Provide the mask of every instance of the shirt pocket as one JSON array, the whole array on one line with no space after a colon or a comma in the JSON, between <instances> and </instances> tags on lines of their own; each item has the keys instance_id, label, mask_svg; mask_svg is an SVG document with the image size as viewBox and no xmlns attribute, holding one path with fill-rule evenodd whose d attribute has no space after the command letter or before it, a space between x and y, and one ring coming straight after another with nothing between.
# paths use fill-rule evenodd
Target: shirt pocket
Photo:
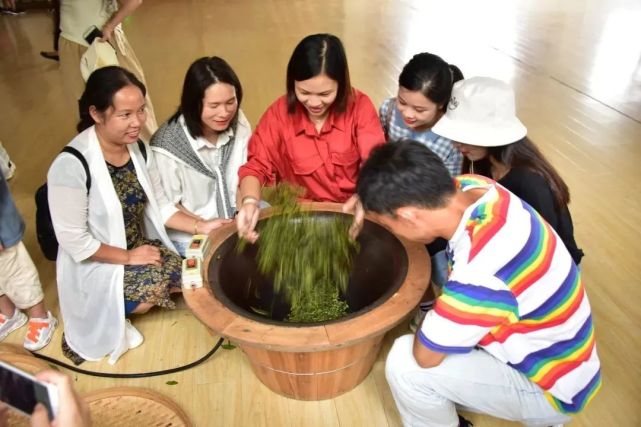
<instances>
[{"instance_id":1,"label":"shirt pocket","mask_svg":"<svg viewBox=\"0 0 641 427\"><path fill-rule=\"evenodd\" d=\"M358 152L355 148L349 150L344 152L330 152L330 160L332 164L344 171L346 177L355 178L358 173L359 166L360 160L360 156Z\"/></svg>"},{"instance_id":2,"label":"shirt pocket","mask_svg":"<svg viewBox=\"0 0 641 427\"><path fill-rule=\"evenodd\" d=\"M313 173L323 165L323 161L320 155L317 154L303 158L295 158L290 160L291 167L295 175L310 175Z\"/></svg>"}]
</instances>

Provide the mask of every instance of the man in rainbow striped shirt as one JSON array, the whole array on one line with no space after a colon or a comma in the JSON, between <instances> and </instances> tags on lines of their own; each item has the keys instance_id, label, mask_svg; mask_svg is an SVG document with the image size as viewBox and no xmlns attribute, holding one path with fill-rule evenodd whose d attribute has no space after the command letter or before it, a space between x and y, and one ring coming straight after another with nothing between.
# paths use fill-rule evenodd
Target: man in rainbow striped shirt
<instances>
[{"instance_id":1,"label":"man in rainbow striped shirt","mask_svg":"<svg viewBox=\"0 0 641 427\"><path fill-rule=\"evenodd\" d=\"M357 189L361 207L397 235L423 243L442 237L448 240L448 255L451 265L449 278L433 310L429 311L416 335L401 336L395 341L386 361L386 376L404 424L410 426L459 426L457 408L521 422L529 426L546 426L568 422L571 414L581 411L601 386L600 364L596 350L590 307L577 267L553 229L527 204L492 180L474 175L464 175L452 180L440 159L419 143L406 141L398 144L387 144L374 150L360 172Z\"/></svg>"}]
</instances>

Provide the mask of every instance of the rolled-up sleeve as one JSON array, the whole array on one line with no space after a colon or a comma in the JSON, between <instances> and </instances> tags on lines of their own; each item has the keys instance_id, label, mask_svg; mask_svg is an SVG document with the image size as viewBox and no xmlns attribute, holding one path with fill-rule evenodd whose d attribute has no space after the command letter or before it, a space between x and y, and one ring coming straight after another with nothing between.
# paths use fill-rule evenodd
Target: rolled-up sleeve
<instances>
[{"instance_id":1,"label":"rolled-up sleeve","mask_svg":"<svg viewBox=\"0 0 641 427\"><path fill-rule=\"evenodd\" d=\"M281 128L285 125L282 119L278 117L277 104L275 103L267 110L259 122L254 132L250 137L248 145L247 163L240 167L238 173L240 181L247 176L255 176L263 186L272 181L274 168L272 157L272 152L276 149L278 142L281 138L280 133Z\"/></svg>"},{"instance_id":2,"label":"rolled-up sleeve","mask_svg":"<svg viewBox=\"0 0 641 427\"><path fill-rule=\"evenodd\" d=\"M76 262L80 262L92 256L99 248L102 243L89 232L88 223L88 197L86 185L86 173L80 161L71 155L63 153L56 158L49 171L47 179L48 193L48 201L53 225L58 243Z\"/></svg>"},{"instance_id":3,"label":"rolled-up sleeve","mask_svg":"<svg viewBox=\"0 0 641 427\"><path fill-rule=\"evenodd\" d=\"M385 138L379 117L373 104L369 98L364 94L359 94L356 101L355 111L356 131L356 142L362 162L366 161L372 149L381 144L385 143Z\"/></svg>"}]
</instances>

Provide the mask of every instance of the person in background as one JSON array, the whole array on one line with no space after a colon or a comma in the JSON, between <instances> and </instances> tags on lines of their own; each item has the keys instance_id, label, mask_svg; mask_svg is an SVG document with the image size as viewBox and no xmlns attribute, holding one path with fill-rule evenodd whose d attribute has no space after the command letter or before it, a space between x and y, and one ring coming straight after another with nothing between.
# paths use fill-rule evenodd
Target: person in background
<instances>
[{"instance_id":1,"label":"person in background","mask_svg":"<svg viewBox=\"0 0 641 427\"><path fill-rule=\"evenodd\" d=\"M383 145L374 150L362 168L358 179L357 194L365 212L396 234L412 241L428 243L438 237L448 239L448 256L453 268L434 309L429 311L416 334L398 337L386 358L386 377L404 425L452 426L469 424L456 413L460 409L520 422L529 426L547 426L569 422L572 415L582 411L601 388L601 373L590 306L577 266L552 229L534 209L491 179L475 175L462 175L453 180L440 158L417 141Z\"/></svg>"},{"instance_id":2,"label":"person in background","mask_svg":"<svg viewBox=\"0 0 641 427\"><path fill-rule=\"evenodd\" d=\"M464 78L459 68L446 62L440 57L430 53L424 52L415 55L403 68L399 76L397 97L386 99L380 106L379 115L386 137L389 142L405 139L411 139L422 143L434 152L442 159L452 176L456 176L461 173L462 156L452 145L450 140L435 133L432 129L445 112L450 99L453 84Z\"/></svg>"},{"instance_id":3,"label":"person in background","mask_svg":"<svg viewBox=\"0 0 641 427\"><path fill-rule=\"evenodd\" d=\"M452 144L465 156L464 173L476 173L493 179L534 208L555 230L570 253L574 261L578 266L584 254L575 241L573 224L569 209L570 195L568 187L556 170L527 136L527 130L515 114L515 97L512 88L502 81L486 77L474 77L457 83L453 89L452 102L445 115L436 125L434 130L456 142Z\"/></svg>"},{"instance_id":4,"label":"person in background","mask_svg":"<svg viewBox=\"0 0 641 427\"><path fill-rule=\"evenodd\" d=\"M44 296L39 278L38 272L22 240L24 235L25 225L16 207L2 169L0 169L0 320L0 341L4 340L9 334L21 327L28 321L28 326L22 346L31 351L37 351L46 346L52 338L58 321L45 307ZM28 311L28 317L22 311Z\"/></svg>"},{"instance_id":5,"label":"person in background","mask_svg":"<svg viewBox=\"0 0 641 427\"><path fill-rule=\"evenodd\" d=\"M41 51L40 54L43 58L52 60L59 61L59 56L58 51L60 32L61 34L60 25L60 0L52 0L51 3L52 8L53 26L53 51Z\"/></svg>"},{"instance_id":6,"label":"person in background","mask_svg":"<svg viewBox=\"0 0 641 427\"><path fill-rule=\"evenodd\" d=\"M375 146L384 143L384 135L374 107L370 99L363 93L351 86L346 55L341 41L335 36L328 34L316 34L305 37L295 48L287 67L287 94L279 98L269 107L260 120L249 142L248 162L239 169L240 185L237 224L239 236L253 242L258 238L255 228L258 217L262 186L283 181L305 189L304 200L344 202L353 195L360 166Z\"/></svg>"},{"instance_id":7,"label":"person in background","mask_svg":"<svg viewBox=\"0 0 641 427\"><path fill-rule=\"evenodd\" d=\"M21 15L27 12L26 11L23 7L21 7L17 6L16 1L17 0L3 0L3 3L4 7L0 7L0 13L2 14L13 15Z\"/></svg>"},{"instance_id":8,"label":"person in background","mask_svg":"<svg viewBox=\"0 0 641 427\"><path fill-rule=\"evenodd\" d=\"M102 35L101 39L110 43L115 49L119 65L133 72L140 81L145 83L144 73L140 64L122 29L122 21L129 16L142 4L142 0L60 0L60 35L58 47L59 58L64 90L69 100L75 107L84 89L85 84L80 69L80 62L89 45L84 38L94 27L101 31ZM143 129L142 137L145 141L149 140L158 127L150 97L146 95L147 120Z\"/></svg>"},{"instance_id":9,"label":"person in background","mask_svg":"<svg viewBox=\"0 0 641 427\"><path fill-rule=\"evenodd\" d=\"M187 214L206 219L233 218L236 210L236 193L238 185L238 169L247 161L247 147L252 128L240 107L243 95L242 86L236 74L226 61L216 56L197 59L188 69L184 81L180 105L177 112L154 134L151 143L164 189L169 199ZM169 236L182 257L193 234L169 230Z\"/></svg>"},{"instance_id":10,"label":"person in background","mask_svg":"<svg viewBox=\"0 0 641 427\"><path fill-rule=\"evenodd\" d=\"M118 66L108 66L94 71L89 78L79 106L81 119L78 125L79 133L68 145L84 156L91 172L91 189L87 192L85 170L78 158L66 152L59 154L50 167L47 178L49 208L59 246L56 268L60 307L64 322L63 353L77 364L85 360L99 360L107 354L112 365L126 351L141 344L144 338L129 321L125 321L125 316L144 313L155 306L175 308L170 293L181 292L181 259L166 233L165 226L185 232L206 234L230 220L205 220L182 213L166 197L150 150L138 139L145 120L145 86L130 72Z\"/></svg>"}]
</instances>

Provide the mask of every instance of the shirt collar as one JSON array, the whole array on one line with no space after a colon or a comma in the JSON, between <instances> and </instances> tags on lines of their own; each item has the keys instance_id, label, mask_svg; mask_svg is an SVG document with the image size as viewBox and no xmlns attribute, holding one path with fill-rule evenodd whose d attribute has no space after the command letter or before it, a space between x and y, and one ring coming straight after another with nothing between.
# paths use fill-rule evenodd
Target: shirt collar
<instances>
[{"instance_id":1,"label":"shirt collar","mask_svg":"<svg viewBox=\"0 0 641 427\"><path fill-rule=\"evenodd\" d=\"M293 123L295 132L297 135L304 132L307 136L315 136L317 133L313 123L309 118L305 109L299 102L297 102L296 109L293 115ZM324 123L320 133L326 133L333 127L341 131L345 129L345 113L336 115L332 107L329 115Z\"/></svg>"},{"instance_id":2,"label":"shirt collar","mask_svg":"<svg viewBox=\"0 0 641 427\"><path fill-rule=\"evenodd\" d=\"M194 142L195 142L195 148L198 150L203 149L201 148L219 149L228 144L232 137L234 133L231 127L225 131L218 134L217 144L212 143L202 136L197 137Z\"/></svg>"}]
</instances>

